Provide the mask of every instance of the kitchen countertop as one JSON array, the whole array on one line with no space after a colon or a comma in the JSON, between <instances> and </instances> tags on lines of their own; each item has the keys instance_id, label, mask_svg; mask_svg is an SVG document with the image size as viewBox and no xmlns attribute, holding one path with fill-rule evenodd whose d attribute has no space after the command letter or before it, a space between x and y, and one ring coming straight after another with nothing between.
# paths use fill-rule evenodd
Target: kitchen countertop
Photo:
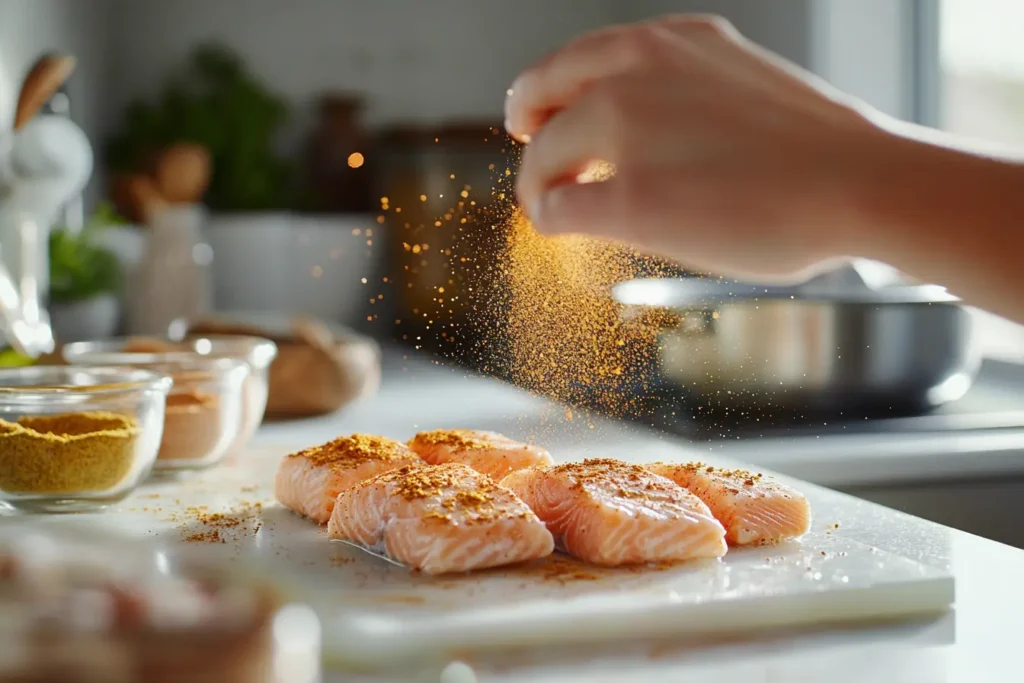
<instances>
[{"instance_id":1,"label":"kitchen countertop","mask_svg":"<svg viewBox=\"0 0 1024 683\"><path fill-rule=\"evenodd\" d=\"M486 427L544 441L554 448L561 442L594 443L629 433L667 440L699 457L712 454L752 464L820 485L835 488L1007 476L1024 476L1024 435L1020 429L986 429L973 432L871 433L770 437L731 441L695 442L638 424L597 417L586 424L577 414L569 421L564 409L553 408L550 403L517 390L500 381L479 376L466 369L441 367L432 357L390 348L385 354L385 397L350 408L343 416L353 423L372 415L374 425L383 421L400 438L421 428L451 424L451 415L460 415L465 424ZM297 434L310 434L312 439L334 435L338 418L332 416L291 424L265 425L258 438L263 443L291 443ZM391 407L386 415L378 414L381 400Z\"/></svg>"},{"instance_id":2,"label":"kitchen countertop","mask_svg":"<svg viewBox=\"0 0 1024 683\"><path fill-rule=\"evenodd\" d=\"M954 573L956 582L956 610L929 620L885 626L830 628L777 632L768 636L691 644L656 642L625 642L609 647L561 647L473 659L471 673L459 664L440 679L445 683L563 682L682 681L820 683L925 683L1000 683L1020 680L1018 643L1024 612L1024 552L804 483L807 494L842 508L842 520L816 506L816 524L842 523L835 536L873 546ZM254 473L267 480L268 460L262 457L311 445L357 430L403 439L422 429L460 426L494 430L545 445L557 459L560 451L571 451L576 458L591 452L635 462L663 459L709 458L707 445L699 448L649 428L580 414L527 394L501 382L443 366L407 352L389 350L385 354L381 391L332 416L263 426L256 437L251 456L234 465L217 468L187 483L153 483L113 510L87 515L57 516L6 516L0 524L58 525L75 518L93 528L116 530L176 545L192 527L175 516L170 508L209 503L211 511L251 487ZM774 461L749 457L759 469L777 469L799 478L803 472L813 473L808 455L788 462L777 452ZM393 678L325 674L324 683L385 683ZM821 453L815 462L820 469L837 460L835 454ZM238 553L239 546L212 544L209 552ZM248 544L265 542L243 528ZM436 673L415 680L438 681ZM856 471L857 461L842 466ZM734 454L717 449L714 456Z\"/></svg>"},{"instance_id":3,"label":"kitchen countertop","mask_svg":"<svg viewBox=\"0 0 1024 683\"><path fill-rule=\"evenodd\" d=\"M858 527L842 529L845 536L889 550L898 550L929 565L952 568L956 576L956 611L926 623L811 633L781 633L768 639L686 649L651 643L630 644L597 652L579 649L517 654L513 662L490 661L475 664L478 681L703 681L736 682L865 681L970 683L1020 680L1017 637L1024 619L1024 551L887 510L861 500ZM648 448L673 448L680 459L705 456L708 447L695 448L679 440L644 427L574 413L490 379L479 377L398 351L385 353L384 381L380 393L335 416L263 427L256 440L259 446L320 442L358 429L404 439L421 429L463 426L501 431L511 436L538 440L556 454L561 444L573 444L576 450L621 443L623 459L643 460ZM841 453L829 452L824 444L785 451L747 450L740 457L755 465L828 484L844 478L885 480L893 471L914 467L954 469L956 459L946 455L941 463L929 462L924 448L909 448L889 464L866 444L858 451L855 440ZM992 467L1005 462L1004 472L1022 465L992 456ZM722 447L715 454L736 457L740 451ZM957 470L958 476L975 469L973 465Z\"/></svg>"}]
</instances>

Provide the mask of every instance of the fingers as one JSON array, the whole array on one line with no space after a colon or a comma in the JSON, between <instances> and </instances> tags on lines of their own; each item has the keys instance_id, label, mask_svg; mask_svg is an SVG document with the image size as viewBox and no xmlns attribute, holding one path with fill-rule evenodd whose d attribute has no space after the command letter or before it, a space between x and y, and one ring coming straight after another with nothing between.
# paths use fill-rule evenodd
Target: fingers
<instances>
[{"instance_id":1,"label":"fingers","mask_svg":"<svg viewBox=\"0 0 1024 683\"><path fill-rule=\"evenodd\" d=\"M616 240L623 240L623 224L620 180L613 178L602 182L566 184L553 188L539 197L533 208L530 218L538 232L551 235L560 234L584 234Z\"/></svg>"},{"instance_id":2,"label":"fingers","mask_svg":"<svg viewBox=\"0 0 1024 683\"><path fill-rule=\"evenodd\" d=\"M526 71L513 83L506 101L506 129L514 137L525 143L557 112L570 104L597 80L657 65L660 59L700 59L700 54L683 44L687 40L730 42L737 40L740 36L726 20L708 15L683 15L678 17L609 28L579 38Z\"/></svg>"},{"instance_id":3,"label":"fingers","mask_svg":"<svg viewBox=\"0 0 1024 683\"><path fill-rule=\"evenodd\" d=\"M542 195L558 185L577 183L577 178L595 162L618 163L616 133L618 116L613 101L614 84L605 83L600 90L591 91L570 107L562 111L543 127L532 142L524 148L517 180L518 197L527 214L532 216L535 205Z\"/></svg>"},{"instance_id":4,"label":"fingers","mask_svg":"<svg viewBox=\"0 0 1024 683\"><path fill-rule=\"evenodd\" d=\"M602 78L626 72L642 63L640 42L625 37L630 29L623 27L617 27L582 37L524 73L513 83L506 101L506 128L512 136L524 142L529 141L536 132L551 116L571 103L584 92L589 84Z\"/></svg>"}]
</instances>

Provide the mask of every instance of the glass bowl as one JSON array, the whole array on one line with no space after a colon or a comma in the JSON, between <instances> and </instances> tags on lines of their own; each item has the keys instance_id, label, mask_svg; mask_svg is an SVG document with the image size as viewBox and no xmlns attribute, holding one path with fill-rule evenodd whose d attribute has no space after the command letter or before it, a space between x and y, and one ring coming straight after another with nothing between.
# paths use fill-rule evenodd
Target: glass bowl
<instances>
[{"instance_id":1,"label":"glass bowl","mask_svg":"<svg viewBox=\"0 0 1024 683\"><path fill-rule=\"evenodd\" d=\"M157 372L124 367L51 366L0 369L0 504L27 511L48 512L78 512L101 508L124 499L150 474L157 458L163 434L166 398L172 386L172 378Z\"/></svg>"},{"instance_id":2,"label":"glass bowl","mask_svg":"<svg viewBox=\"0 0 1024 683\"><path fill-rule=\"evenodd\" d=\"M123 351L124 339L96 342L76 342L65 346L62 351L65 361L72 365L105 365L132 366L166 374L172 378L173 384L167 397L163 436L154 469L157 474L208 468L217 464L226 456L239 436L243 426L243 393L250 370L246 361L230 358L211 358L189 351L150 353Z\"/></svg>"},{"instance_id":3,"label":"glass bowl","mask_svg":"<svg viewBox=\"0 0 1024 683\"><path fill-rule=\"evenodd\" d=\"M209 358L232 358L245 361L251 370L243 391L243 423L241 432L229 451L239 452L249 443L263 421L267 406L269 391L269 370L278 353L277 345L271 340L256 336L195 334L191 335L149 336L130 337L112 342L120 351L132 353L148 353L193 352Z\"/></svg>"},{"instance_id":4,"label":"glass bowl","mask_svg":"<svg viewBox=\"0 0 1024 683\"><path fill-rule=\"evenodd\" d=\"M176 343L185 345L200 355L216 358L231 358L245 361L250 369L243 393L243 424L239 436L232 446L231 451L240 450L248 444L262 423L267 405L269 390L269 367L278 354L277 346L272 340L251 336L205 335L187 336Z\"/></svg>"}]
</instances>

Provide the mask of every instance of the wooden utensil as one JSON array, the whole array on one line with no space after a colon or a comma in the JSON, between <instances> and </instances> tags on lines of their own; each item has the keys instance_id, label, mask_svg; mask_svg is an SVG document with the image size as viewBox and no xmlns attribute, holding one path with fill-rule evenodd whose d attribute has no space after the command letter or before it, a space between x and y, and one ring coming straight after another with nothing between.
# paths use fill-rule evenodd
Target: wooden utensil
<instances>
[{"instance_id":1,"label":"wooden utensil","mask_svg":"<svg viewBox=\"0 0 1024 683\"><path fill-rule=\"evenodd\" d=\"M61 87L76 67L76 58L66 55L54 53L45 55L37 60L24 79L17 102L14 126L14 130L18 130L34 117L51 96Z\"/></svg>"},{"instance_id":2,"label":"wooden utensil","mask_svg":"<svg viewBox=\"0 0 1024 683\"><path fill-rule=\"evenodd\" d=\"M169 147L159 156L154 169L154 179L161 196L171 204L192 204L200 202L209 184L211 172L211 158L207 149L199 144L183 143Z\"/></svg>"},{"instance_id":3,"label":"wooden utensil","mask_svg":"<svg viewBox=\"0 0 1024 683\"><path fill-rule=\"evenodd\" d=\"M136 209L137 214L143 223L148 223L156 213L166 208L169 203L161 193L153 179L146 175L137 174L128 177L126 181L126 191Z\"/></svg>"}]
</instances>

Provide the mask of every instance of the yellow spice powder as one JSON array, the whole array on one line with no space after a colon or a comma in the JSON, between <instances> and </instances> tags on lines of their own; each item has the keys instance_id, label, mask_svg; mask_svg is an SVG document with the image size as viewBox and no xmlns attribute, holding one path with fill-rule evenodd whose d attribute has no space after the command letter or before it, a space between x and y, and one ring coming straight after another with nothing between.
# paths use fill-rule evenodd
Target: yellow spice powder
<instances>
[{"instance_id":1,"label":"yellow spice powder","mask_svg":"<svg viewBox=\"0 0 1024 683\"><path fill-rule=\"evenodd\" d=\"M524 388L572 404L596 402L601 409L617 414L627 414L633 407L616 388L623 376L645 379L640 369L656 354L656 327L628 324L622 320L620 306L612 299L611 289L615 284L657 271L657 263L622 245L575 235L549 237L538 234L525 216L516 210L511 219L507 249L500 263L508 287L507 316L503 326L511 359L510 368L513 380Z\"/></svg>"},{"instance_id":2,"label":"yellow spice powder","mask_svg":"<svg viewBox=\"0 0 1024 683\"><path fill-rule=\"evenodd\" d=\"M22 417L16 422L0 421L0 490L10 493L65 493L105 491L116 487L131 470L139 427L132 417L108 412L82 412L45 416Z\"/></svg>"}]
</instances>

